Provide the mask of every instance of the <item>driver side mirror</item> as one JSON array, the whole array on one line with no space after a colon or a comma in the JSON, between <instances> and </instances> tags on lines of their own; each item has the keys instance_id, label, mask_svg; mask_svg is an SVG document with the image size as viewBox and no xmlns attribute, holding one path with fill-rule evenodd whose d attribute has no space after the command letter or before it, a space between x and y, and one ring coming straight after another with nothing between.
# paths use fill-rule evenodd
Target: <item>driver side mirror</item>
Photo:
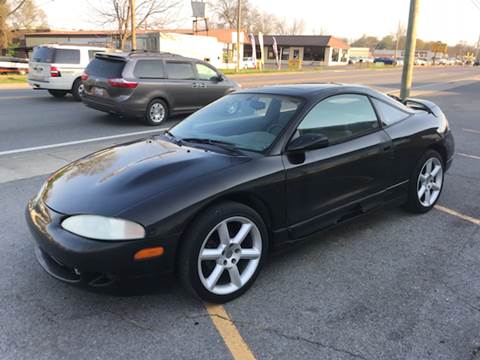
<instances>
[{"instance_id":1,"label":"driver side mirror","mask_svg":"<svg viewBox=\"0 0 480 360\"><path fill-rule=\"evenodd\" d=\"M224 80L224 76L221 74L216 75L218 76L214 76L210 78L211 81L220 82Z\"/></svg>"},{"instance_id":2,"label":"driver side mirror","mask_svg":"<svg viewBox=\"0 0 480 360\"><path fill-rule=\"evenodd\" d=\"M310 150L323 148L329 146L329 140L325 135L316 133L305 133L290 142L287 146L287 151L292 152Z\"/></svg>"}]
</instances>

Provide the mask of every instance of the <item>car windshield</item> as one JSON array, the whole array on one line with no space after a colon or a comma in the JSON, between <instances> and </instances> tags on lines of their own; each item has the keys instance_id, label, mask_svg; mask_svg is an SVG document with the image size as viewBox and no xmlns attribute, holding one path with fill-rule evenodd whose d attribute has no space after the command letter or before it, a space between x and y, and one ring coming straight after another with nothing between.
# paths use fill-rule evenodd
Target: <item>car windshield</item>
<instances>
[{"instance_id":1,"label":"car windshield","mask_svg":"<svg viewBox=\"0 0 480 360\"><path fill-rule=\"evenodd\" d=\"M241 93L228 95L191 115L170 130L171 135L181 139L199 139L227 143L244 150L262 152L270 147L278 135L285 127L297 111L302 102L299 98L266 94Z\"/></svg>"}]
</instances>

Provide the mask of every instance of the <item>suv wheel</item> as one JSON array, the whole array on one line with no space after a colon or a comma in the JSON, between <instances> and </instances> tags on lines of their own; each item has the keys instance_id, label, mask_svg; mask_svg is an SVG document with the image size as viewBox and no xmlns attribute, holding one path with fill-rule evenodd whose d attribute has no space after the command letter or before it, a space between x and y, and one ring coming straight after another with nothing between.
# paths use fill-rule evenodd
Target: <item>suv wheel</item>
<instances>
[{"instance_id":1,"label":"suv wheel","mask_svg":"<svg viewBox=\"0 0 480 360\"><path fill-rule=\"evenodd\" d=\"M145 121L148 125L155 126L160 124L165 121L168 117L168 107L164 100L159 99L155 99L150 102L147 108L145 116Z\"/></svg>"},{"instance_id":2,"label":"suv wheel","mask_svg":"<svg viewBox=\"0 0 480 360\"><path fill-rule=\"evenodd\" d=\"M64 97L67 93L67 91L61 90L48 90L49 94L53 96L53 97L60 98Z\"/></svg>"},{"instance_id":3,"label":"suv wheel","mask_svg":"<svg viewBox=\"0 0 480 360\"><path fill-rule=\"evenodd\" d=\"M82 96L83 98L84 90L84 85L81 79L77 79L74 83L72 89L72 94L75 100L77 101L81 101Z\"/></svg>"}]
</instances>

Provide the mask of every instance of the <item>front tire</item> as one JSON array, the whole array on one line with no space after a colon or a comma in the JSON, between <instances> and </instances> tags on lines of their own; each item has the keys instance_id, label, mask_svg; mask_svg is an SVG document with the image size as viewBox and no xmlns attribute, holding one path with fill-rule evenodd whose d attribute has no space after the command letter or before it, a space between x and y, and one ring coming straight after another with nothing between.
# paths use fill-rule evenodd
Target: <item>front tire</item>
<instances>
[{"instance_id":1,"label":"front tire","mask_svg":"<svg viewBox=\"0 0 480 360\"><path fill-rule=\"evenodd\" d=\"M60 90L48 90L49 94L56 98L62 98L66 96L67 92L68 91Z\"/></svg>"},{"instance_id":2,"label":"front tire","mask_svg":"<svg viewBox=\"0 0 480 360\"><path fill-rule=\"evenodd\" d=\"M443 188L444 178L444 163L440 154L434 150L428 150L422 157L417 164L413 173L410 179L408 198L405 208L411 212L416 213L424 213L430 211L435 205L439 198Z\"/></svg>"},{"instance_id":3,"label":"front tire","mask_svg":"<svg viewBox=\"0 0 480 360\"><path fill-rule=\"evenodd\" d=\"M158 99L153 99L149 104L146 109L145 120L144 118L146 124L152 126L157 126L168 119L168 106L164 100Z\"/></svg>"},{"instance_id":4,"label":"front tire","mask_svg":"<svg viewBox=\"0 0 480 360\"><path fill-rule=\"evenodd\" d=\"M84 93L84 85L81 79L76 79L73 85L72 90L72 94L75 100L77 101L81 101Z\"/></svg>"},{"instance_id":5,"label":"front tire","mask_svg":"<svg viewBox=\"0 0 480 360\"><path fill-rule=\"evenodd\" d=\"M268 235L266 227L261 217L252 209L242 204L231 202L225 202L213 206L204 211L192 224L183 238L177 262L177 273L186 289L203 300L214 303L224 303L239 297L252 285L258 275L265 260L268 249Z\"/></svg>"}]
</instances>

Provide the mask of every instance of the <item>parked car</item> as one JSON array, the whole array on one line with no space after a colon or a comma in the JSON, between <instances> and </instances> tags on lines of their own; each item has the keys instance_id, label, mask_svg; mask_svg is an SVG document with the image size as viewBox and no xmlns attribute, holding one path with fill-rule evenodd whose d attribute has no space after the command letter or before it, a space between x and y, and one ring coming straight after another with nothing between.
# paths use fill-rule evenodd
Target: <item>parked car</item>
<instances>
[{"instance_id":1,"label":"parked car","mask_svg":"<svg viewBox=\"0 0 480 360\"><path fill-rule=\"evenodd\" d=\"M82 73L95 54L107 51L107 48L85 46L57 45L42 45L35 48L30 63L28 81L31 86L36 90L47 90L53 97L64 97L67 93L71 93L76 100L80 101L83 94L83 85L81 79Z\"/></svg>"},{"instance_id":2,"label":"parked car","mask_svg":"<svg viewBox=\"0 0 480 360\"><path fill-rule=\"evenodd\" d=\"M167 120L169 116L182 113L191 113L229 93L236 90L239 86L235 82L231 81L210 64L197 59L192 59L168 53L156 53L135 52L120 54L98 54L93 61L89 64L82 77L85 88L83 101L85 105L101 111L143 118L148 125L158 125Z\"/></svg>"},{"instance_id":3,"label":"parked car","mask_svg":"<svg viewBox=\"0 0 480 360\"><path fill-rule=\"evenodd\" d=\"M422 58L415 58L414 63L414 65L425 66L429 64L429 63L426 59Z\"/></svg>"},{"instance_id":4,"label":"parked car","mask_svg":"<svg viewBox=\"0 0 480 360\"><path fill-rule=\"evenodd\" d=\"M4 56L0 56L0 74L17 74L24 75L28 73L28 59L13 57Z\"/></svg>"},{"instance_id":5,"label":"parked car","mask_svg":"<svg viewBox=\"0 0 480 360\"><path fill-rule=\"evenodd\" d=\"M383 63L385 65L395 65L395 62L393 58L385 57L378 57L374 59L374 63Z\"/></svg>"},{"instance_id":6,"label":"parked car","mask_svg":"<svg viewBox=\"0 0 480 360\"><path fill-rule=\"evenodd\" d=\"M402 57L399 57L395 59L395 65L398 66L402 66L404 65L404 61Z\"/></svg>"},{"instance_id":7,"label":"parked car","mask_svg":"<svg viewBox=\"0 0 480 360\"><path fill-rule=\"evenodd\" d=\"M478 60L476 60L473 62L473 66L480 66L480 60L476 59Z\"/></svg>"},{"instance_id":8,"label":"parked car","mask_svg":"<svg viewBox=\"0 0 480 360\"><path fill-rule=\"evenodd\" d=\"M236 92L226 96L198 111L164 133L149 138L107 148L69 164L50 176L37 195L27 204L26 217L36 243L36 256L42 267L57 279L94 286L105 286L124 276L174 270L189 291L208 302L225 302L240 296L252 285L260 271L270 249L299 241L333 225L337 225L385 205L403 204L411 212L424 213L432 209L441 195L445 173L453 162L454 140L445 116L438 106L427 100L409 99L404 104L367 87L333 84L266 87Z\"/></svg>"},{"instance_id":9,"label":"parked car","mask_svg":"<svg viewBox=\"0 0 480 360\"><path fill-rule=\"evenodd\" d=\"M255 61L254 61L253 57L247 57L243 59L243 68L246 69L256 69L257 66Z\"/></svg>"}]
</instances>

